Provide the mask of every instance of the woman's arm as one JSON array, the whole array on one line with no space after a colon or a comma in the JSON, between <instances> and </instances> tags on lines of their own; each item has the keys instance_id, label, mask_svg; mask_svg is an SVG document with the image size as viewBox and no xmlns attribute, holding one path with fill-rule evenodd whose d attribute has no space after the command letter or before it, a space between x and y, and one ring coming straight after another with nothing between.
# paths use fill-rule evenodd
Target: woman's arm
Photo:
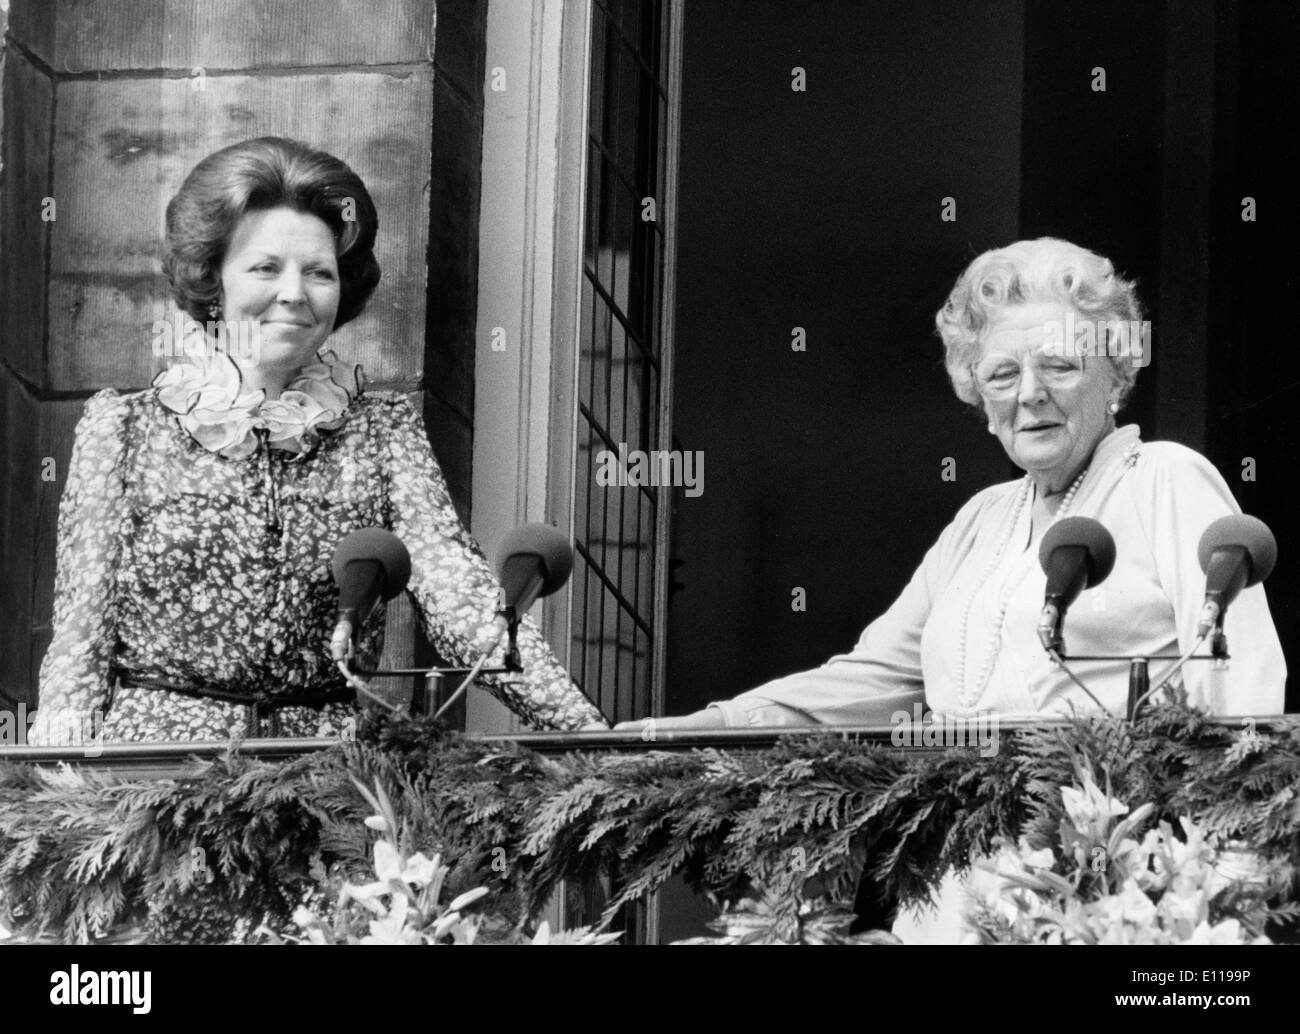
<instances>
[{"instance_id":1,"label":"woman's arm","mask_svg":"<svg viewBox=\"0 0 1300 1034\"><path fill-rule=\"evenodd\" d=\"M906 712L910 719L914 706L925 701L921 656L921 639L936 594L957 562L962 543L970 543L975 525L990 503L1005 496L1008 486L995 486L977 494L964 505L925 556L906 587L888 610L866 627L852 651L833 657L820 667L777 679L691 715L688 724L700 726L787 726L817 724L863 725L890 724L896 713Z\"/></svg>"},{"instance_id":2,"label":"woman's arm","mask_svg":"<svg viewBox=\"0 0 1300 1034\"><path fill-rule=\"evenodd\" d=\"M1136 503L1160 583L1173 607L1180 654L1192 646L1204 599L1206 577L1199 564L1198 545L1205 528L1219 517L1242 512L1218 469L1198 453L1170 441L1144 444L1135 472ZM1287 668L1262 584L1243 590L1230 607L1223 623L1231 658L1227 670L1216 671L1209 661L1192 661L1180 672L1191 703L1226 715L1265 715L1283 712ZM1197 648L1198 655L1210 652L1209 641Z\"/></svg>"},{"instance_id":3,"label":"woman's arm","mask_svg":"<svg viewBox=\"0 0 1300 1034\"><path fill-rule=\"evenodd\" d=\"M820 667L774 680L729 700L712 703L709 708L721 712L724 725L733 727L826 724L888 724L897 711L911 712L913 705L925 701L920 652L921 635L930 611L932 587L938 577L943 537L931 549L895 603L865 629L851 652L833 657Z\"/></svg>"},{"instance_id":4,"label":"woman's arm","mask_svg":"<svg viewBox=\"0 0 1300 1034\"><path fill-rule=\"evenodd\" d=\"M408 399L399 395L389 400L389 419L385 421L387 477L392 529L409 548L412 560L410 591L427 636L445 657L469 667L498 639L499 623L495 621L500 587L477 544L461 524L423 428L423 423ZM532 728L570 730L606 724L598 709L585 697L556 658L534 622L526 617L519 626L518 645L524 673L510 677L513 687L493 677L484 678L497 696ZM489 666L500 665L504 652L494 647Z\"/></svg>"},{"instance_id":5,"label":"woman's arm","mask_svg":"<svg viewBox=\"0 0 1300 1034\"><path fill-rule=\"evenodd\" d=\"M77 428L57 523L57 562L53 616L53 638L41 664L38 712L29 736L33 744L74 745L94 737L92 722L103 709L109 689L108 672L115 643L112 594L119 548L119 529L124 503L122 460L125 448L126 401L110 388L89 398Z\"/></svg>"}]
</instances>

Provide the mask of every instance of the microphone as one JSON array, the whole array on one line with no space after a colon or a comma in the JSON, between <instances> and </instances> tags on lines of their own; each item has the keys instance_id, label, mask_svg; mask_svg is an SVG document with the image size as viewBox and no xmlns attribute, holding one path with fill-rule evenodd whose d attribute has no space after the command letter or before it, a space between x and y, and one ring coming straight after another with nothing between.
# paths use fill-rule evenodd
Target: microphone
<instances>
[{"instance_id":1,"label":"microphone","mask_svg":"<svg viewBox=\"0 0 1300 1034\"><path fill-rule=\"evenodd\" d=\"M380 528L370 527L353 531L343 538L334 552L331 566L334 579L339 591L338 615L330 646L332 660L345 661L351 656L360 627L381 600L386 602L397 596L407 586L411 571L410 554L397 535Z\"/></svg>"},{"instance_id":2,"label":"microphone","mask_svg":"<svg viewBox=\"0 0 1300 1034\"><path fill-rule=\"evenodd\" d=\"M1047 576L1045 599L1038 626L1038 635L1045 650L1059 653L1063 651L1062 626L1064 614L1083 589L1098 585L1108 577L1115 562L1115 544L1112 536L1100 522L1087 517L1067 517L1053 524L1044 536L1039 553L1040 564Z\"/></svg>"},{"instance_id":3,"label":"microphone","mask_svg":"<svg viewBox=\"0 0 1300 1034\"><path fill-rule=\"evenodd\" d=\"M521 614L526 612L537 598L554 593L566 583L572 570L573 556L567 537L550 525L535 523L520 526L507 534L498 547L495 569L504 591L503 609L514 609Z\"/></svg>"},{"instance_id":4,"label":"microphone","mask_svg":"<svg viewBox=\"0 0 1300 1034\"><path fill-rule=\"evenodd\" d=\"M1277 556L1277 542L1270 529L1259 519L1242 514L1221 517L1209 525L1201 537L1198 549L1198 559L1206 577L1205 599L1197 629L1198 637L1208 636L1213 630L1220 627L1226 610L1242 589L1262 582L1272 572Z\"/></svg>"},{"instance_id":5,"label":"microphone","mask_svg":"<svg viewBox=\"0 0 1300 1034\"><path fill-rule=\"evenodd\" d=\"M509 638L507 665L518 666L517 641L518 622L538 598L558 591L568 580L573 564L573 553L566 536L551 526L539 522L516 527L504 537L496 553L495 571L503 589L502 616L506 619Z\"/></svg>"},{"instance_id":6,"label":"microphone","mask_svg":"<svg viewBox=\"0 0 1300 1034\"><path fill-rule=\"evenodd\" d=\"M507 533L498 546L494 568L502 589L502 606L496 618L504 622L508 638L504 667L508 671L523 671L518 651L517 636L519 621L537 598L554 593L566 583L572 570L573 553L566 536L548 524L534 523L520 526ZM445 713L474 681L491 651L482 656L460 685L434 713L435 719Z\"/></svg>"}]
</instances>

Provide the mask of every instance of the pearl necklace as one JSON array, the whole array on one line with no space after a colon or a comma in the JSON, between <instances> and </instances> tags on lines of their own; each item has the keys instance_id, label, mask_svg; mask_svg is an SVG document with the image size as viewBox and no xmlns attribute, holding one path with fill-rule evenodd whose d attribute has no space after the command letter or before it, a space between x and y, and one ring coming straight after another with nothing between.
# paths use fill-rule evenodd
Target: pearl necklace
<instances>
[{"instance_id":1,"label":"pearl necklace","mask_svg":"<svg viewBox=\"0 0 1300 1034\"><path fill-rule=\"evenodd\" d=\"M1002 539L996 553L977 581L965 604L959 642L960 659L959 704L965 710L973 710L975 704L984 692L991 677L999 648L1002 631L1012 595L1031 567L1019 562L1008 576L999 604L989 647L972 690L967 681L966 672L968 629L974 605L988 581L992 577L1016 532L1022 512L1028 500L1031 486L1031 476L1027 473L1019 489L1006 534ZM1054 523L1065 517L1090 468L1085 468L1076 478L1064 495L1050 523Z\"/></svg>"}]
</instances>

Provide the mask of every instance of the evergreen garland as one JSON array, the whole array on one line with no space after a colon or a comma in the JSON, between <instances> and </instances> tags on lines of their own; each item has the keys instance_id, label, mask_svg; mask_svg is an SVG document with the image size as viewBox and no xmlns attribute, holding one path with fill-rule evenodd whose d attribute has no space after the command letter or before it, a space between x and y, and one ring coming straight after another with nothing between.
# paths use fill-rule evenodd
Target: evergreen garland
<instances>
[{"instance_id":1,"label":"evergreen garland","mask_svg":"<svg viewBox=\"0 0 1300 1034\"><path fill-rule=\"evenodd\" d=\"M784 737L772 749L543 756L522 748L474 742L430 722L368 716L356 741L279 764L230 754L193 764L180 779L126 780L91 770L0 765L0 910L24 936L81 942L124 937L169 942L239 940L261 924L287 929L295 906L332 883L368 872L374 837L361 822L372 811L354 783L383 785L397 813L403 850L439 851L452 868L446 885L451 896L480 885L492 890L476 907L520 924L537 916L562 879L583 881L608 872L618 876L605 915L657 888L675 872L722 904L750 895L791 918L814 897L849 905L864 868L883 893L907 905L926 900L950 866L962 871L998 837L1025 838L1035 847L1054 842L1063 814L1059 789L1087 772L1120 799L1154 803L1151 823L1184 815L1285 865L1291 890L1274 902L1273 921L1291 923L1300 913L1300 721L1286 721L1267 734L1225 728L1186 708L1161 706L1132 724L1104 715L1004 734L998 754L985 759L972 749L907 754L826 734Z\"/></svg>"}]
</instances>

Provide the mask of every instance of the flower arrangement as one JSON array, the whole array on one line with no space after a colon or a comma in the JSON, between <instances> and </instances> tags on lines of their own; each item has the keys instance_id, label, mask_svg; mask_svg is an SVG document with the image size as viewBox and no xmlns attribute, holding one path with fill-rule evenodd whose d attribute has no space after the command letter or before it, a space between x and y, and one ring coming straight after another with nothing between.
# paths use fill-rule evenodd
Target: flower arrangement
<instances>
[{"instance_id":1,"label":"flower arrangement","mask_svg":"<svg viewBox=\"0 0 1300 1034\"><path fill-rule=\"evenodd\" d=\"M88 765L63 770L0 763L0 921L18 940L80 943L139 938L154 943L243 943L265 924L281 936L315 942L305 907L338 944L399 930L393 910L407 909L399 928L430 934L451 911L478 923L475 944L500 936L527 942L559 887L609 878L609 889L585 921L608 921L677 874L716 903L734 903L715 928L731 943L834 943L864 875L881 901L908 907L932 900L945 875L983 856L1033 884L1002 892L997 871L977 873L993 882L983 940L1059 938L1114 939L1162 936L1300 940L1300 717L1275 720L1266 731L1235 730L1187 708L1160 706L1131 723L1101 715L1016 731L991 758L966 750L900 752L830 734L786 737L766 749L543 755L513 744L478 742L448 731L435 720L366 713L353 741L282 762L229 753L190 762L176 778L121 777ZM1148 902L1123 896L1129 874ZM1151 802L1155 810L1121 811L1127 801ZM489 893L467 903L459 896L484 887ZM1260 862L1231 848L1248 843Z\"/></svg>"},{"instance_id":2,"label":"flower arrangement","mask_svg":"<svg viewBox=\"0 0 1300 1034\"><path fill-rule=\"evenodd\" d=\"M520 927L510 928L499 918L464 912L490 892L486 887L473 888L443 905L441 895L450 871L438 854L408 853L397 830L404 829L381 782L376 781L373 793L354 778L352 782L376 813L364 819L365 826L382 834L374 845L375 881L360 885L344 882L337 892L332 921L328 923L304 903L296 909L293 918L302 934L279 933L264 924L257 932L269 943L417 945L421 944L528 943L535 944L607 944L619 939L620 933L600 932L587 927L551 934L548 923L542 922L530 940Z\"/></svg>"},{"instance_id":3,"label":"flower arrangement","mask_svg":"<svg viewBox=\"0 0 1300 1034\"><path fill-rule=\"evenodd\" d=\"M1180 817L1181 836L1167 820L1142 831L1156 809L1150 802L1132 810L1094 780L1081 770L1078 787L1063 786L1059 853L1050 847L1033 848L1024 836L1016 846L1004 838L996 855L976 862L976 886L966 918L979 943L1088 944L1271 944L1264 934L1267 898L1281 890L1279 872L1249 852L1222 847L1218 836L1209 834L1187 816Z\"/></svg>"}]
</instances>

